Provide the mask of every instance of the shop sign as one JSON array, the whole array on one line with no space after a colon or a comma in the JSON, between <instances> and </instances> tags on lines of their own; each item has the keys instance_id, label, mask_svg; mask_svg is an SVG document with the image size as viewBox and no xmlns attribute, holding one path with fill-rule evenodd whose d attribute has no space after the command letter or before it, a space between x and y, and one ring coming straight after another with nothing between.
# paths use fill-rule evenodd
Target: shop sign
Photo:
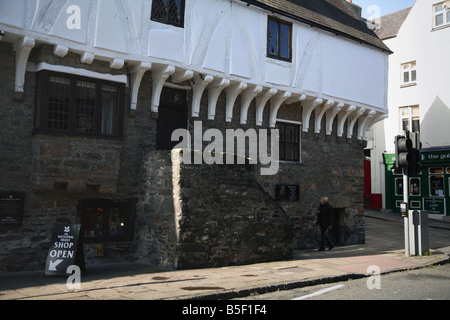
<instances>
[{"instance_id":1,"label":"shop sign","mask_svg":"<svg viewBox=\"0 0 450 320\"><path fill-rule=\"evenodd\" d=\"M426 210L431 214L436 214L445 215L446 210L445 205L445 198L424 198L423 200L423 204L424 210Z\"/></svg>"},{"instance_id":2,"label":"shop sign","mask_svg":"<svg viewBox=\"0 0 450 320\"><path fill-rule=\"evenodd\" d=\"M443 151L422 152L422 162L427 163L433 163L450 162L450 150L446 150L444 151Z\"/></svg>"},{"instance_id":3,"label":"shop sign","mask_svg":"<svg viewBox=\"0 0 450 320\"><path fill-rule=\"evenodd\" d=\"M395 162L395 154L391 154L385 153L383 155L384 164L389 165L393 165Z\"/></svg>"},{"instance_id":4,"label":"shop sign","mask_svg":"<svg viewBox=\"0 0 450 320\"><path fill-rule=\"evenodd\" d=\"M67 275L67 270L70 265L78 265L82 271L84 268L84 256L82 244L79 240L81 225L61 224L55 224L53 230L45 268L45 275Z\"/></svg>"},{"instance_id":5,"label":"shop sign","mask_svg":"<svg viewBox=\"0 0 450 320\"><path fill-rule=\"evenodd\" d=\"M442 150L438 151L422 151L422 157L421 162L424 163L435 163L450 162L450 150ZM394 164L395 162L395 154L385 153L383 156L384 164L389 165Z\"/></svg>"},{"instance_id":6,"label":"shop sign","mask_svg":"<svg viewBox=\"0 0 450 320\"><path fill-rule=\"evenodd\" d=\"M25 193L21 192L0 192L0 226L22 226L22 221L24 209Z\"/></svg>"}]
</instances>

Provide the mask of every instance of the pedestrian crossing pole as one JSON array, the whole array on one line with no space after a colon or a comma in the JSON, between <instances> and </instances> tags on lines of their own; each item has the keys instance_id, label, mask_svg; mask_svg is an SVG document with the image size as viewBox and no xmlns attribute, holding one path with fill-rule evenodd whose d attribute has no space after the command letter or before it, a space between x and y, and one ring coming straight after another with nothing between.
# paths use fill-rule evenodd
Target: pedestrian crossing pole
<instances>
[{"instance_id":1,"label":"pedestrian crossing pole","mask_svg":"<svg viewBox=\"0 0 450 320\"><path fill-rule=\"evenodd\" d=\"M423 228L419 225L422 224L422 213L409 210L409 189L408 176L410 175L415 176L420 174L422 170L421 162L421 155L420 151L422 146L419 133L412 133L407 130L404 131L404 136L396 136L394 141L395 145L395 167L398 171L401 167L403 175L403 196L402 211L404 218L405 248L405 254L407 257L411 254L416 255L418 250L417 243L423 240L417 235L416 231L418 227ZM421 220L419 222L415 220Z\"/></svg>"},{"instance_id":2,"label":"pedestrian crossing pole","mask_svg":"<svg viewBox=\"0 0 450 320\"><path fill-rule=\"evenodd\" d=\"M404 202L405 208L402 209L405 210L404 215L404 228L405 250L405 256L408 257L410 256L410 226L409 219L413 217L409 217L408 198L408 178L407 169L403 167L403 188Z\"/></svg>"},{"instance_id":3,"label":"pedestrian crossing pole","mask_svg":"<svg viewBox=\"0 0 450 320\"><path fill-rule=\"evenodd\" d=\"M413 230L410 226L412 221L412 215L409 214L409 208L408 196L409 192L408 183L409 168L412 163L413 153L413 142L410 137L410 132L407 130L404 131L404 136L396 136L394 141L395 145L395 168L402 169L403 177L403 198L402 211L404 218L405 254L408 257L410 254L410 247L411 235Z\"/></svg>"}]
</instances>

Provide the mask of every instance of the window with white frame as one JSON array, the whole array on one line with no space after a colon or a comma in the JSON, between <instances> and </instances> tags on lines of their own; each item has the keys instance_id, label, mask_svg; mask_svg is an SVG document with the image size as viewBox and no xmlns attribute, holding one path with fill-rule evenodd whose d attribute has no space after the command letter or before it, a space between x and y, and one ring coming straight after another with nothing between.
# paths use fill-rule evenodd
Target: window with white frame
<instances>
[{"instance_id":1,"label":"window with white frame","mask_svg":"<svg viewBox=\"0 0 450 320\"><path fill-rule=\"evenodd\" d=\"M412 62L405 63L401 65L401 71L402 73L401 78L401 82L402 86L405 86L412 85L416 84L417 80L416 61L412 61Z\"/></svg>"},{"instance_id":2,"label":"window with white frame","mask_svg":"<svg viewBox=\"0 0 450 320\"><path fill-rule=\"evenodd\" d=\"M434 17L433 22L433 27L439 27L447 25L450 25L450 1L447 1L433 5L433 13Z\"/></svg>"},{"instance_id":3,"label":"window with white frame","mask_svg":"<svg viewBox=\"0 0 450 320\"><path fill-rule=\"evenodd\" d=\"M407 130L411 132L420 132L420 110L418 105L415 106L411 106L401 107L400 110L401 132Z\"/></svg>"}]
</instances>

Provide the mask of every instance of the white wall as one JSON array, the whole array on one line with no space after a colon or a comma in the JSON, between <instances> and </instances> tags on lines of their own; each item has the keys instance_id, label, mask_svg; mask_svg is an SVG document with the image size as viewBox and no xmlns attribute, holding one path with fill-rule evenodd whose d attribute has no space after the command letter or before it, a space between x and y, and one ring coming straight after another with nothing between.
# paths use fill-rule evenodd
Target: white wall
<instances>
[{"instance_id":1,"label":"white wall","mask_svg":"<svg viewBox=\"0 0 450 320\"><path fill-rule=\"evenodd\" d=\"M396 38L384 42L394 51L389 60L390 67L389 72L389 97L388 103L390 114L385 126L387 152L394 152L394 136L402 133L399 118L399 107L411 105L419 105L420 111L421 139L424 148L450 145L450 88L449 83L450 65L449 61L450 53L450 27L433 31L433 4L441 2L434 0L418 0L410 12ZM417 85L412 87L400 88L401 74L400 65L410 61L417 61Z\"/></svg>"},{"instance_id":2,"label":"white wall","mask_svg":"<svg viewBox=\"0 0 450 320\"><path fill-rule=\"evenodd\" d=\"M328 99L336 99L348 104L354 104L373 109L382 113L386 111L386 89L387 55L379 50L294 22L293 35L293 63L274 60L266 57L267 11L235 1L217 0L186 0L185 28L179 28L155 22L150 20L151 1L137 0L96 0L52 1L0 0L0 28L8 32L28 35L38 42L61 43L76 52L93 52L98 59L120 58L126 61L147 61L157 63L170 63L178 67L224 77L235 77L242 81L278 88L287 91L312 94ZM67 12L68 6L74 4L81 8L81 29L68 30L66 23L70 16Z\"/></svg>"}]
</instances>

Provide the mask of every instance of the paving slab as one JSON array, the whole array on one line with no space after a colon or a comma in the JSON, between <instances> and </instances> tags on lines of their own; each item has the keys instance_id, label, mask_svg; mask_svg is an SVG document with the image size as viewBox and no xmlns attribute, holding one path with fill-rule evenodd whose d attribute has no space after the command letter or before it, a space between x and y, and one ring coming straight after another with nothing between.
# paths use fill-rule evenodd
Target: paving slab
<instances>
[{"instance_id":1,"label":"paving slab","mask_svg":"<svg viewBox=\"0 0 450 320\"><path fill-rule=\"evenodd\" d=\"M296 251L292 260L230 267L188 270L169 270L145 264L113 264L98 266L87 266L87 272L81 278L81 290L68 289L65 278L43 277L43 272L0 273L0 300L166 300L189 299L228 299L253 294L323 283L328 283L372 275L369 266L378 266L382 273L386 273L417 268L447 262L450 254L450 224L440 223L437 229L430 227L430 241L431 255L416 257L405 257L402 240L403 225L398 217L376 216L376 212L366 217L366 244L344 247L336 247L330 251L318 252L314 250Z\"/></svg>"}]
</instances>

